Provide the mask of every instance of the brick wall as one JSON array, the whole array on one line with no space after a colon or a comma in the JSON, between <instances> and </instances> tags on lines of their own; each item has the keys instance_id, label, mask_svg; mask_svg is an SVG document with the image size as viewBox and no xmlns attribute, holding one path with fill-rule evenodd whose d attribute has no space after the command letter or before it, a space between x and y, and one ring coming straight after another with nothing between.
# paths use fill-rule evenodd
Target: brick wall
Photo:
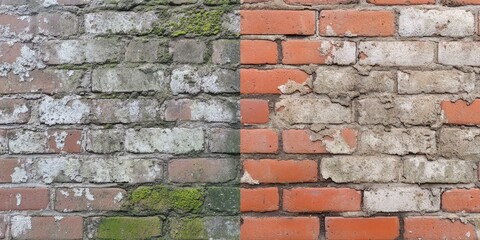
<instances>
[{"instance_id":1,"label":"brick wall","mask_svg":"<svg viewBox=\"0 0 480 240\"><path fill-rule=\"evenodd\" d=\"M241 120L242 185L241 189L242 239L475 239L480 237L479 217L480 195L478 176L480 149L480 99L478 72L480 66L479 21L480 1L476 0L267 0L243 0L241 15Z\"/></svg>"},{"instance_id":2,"label":"brick wall","mask_svg":"<svg viewBox=\"0 0 480 240\"><path fill-rule=\"evenodd\" d=\"M0 239L230 239L238 237L240 227L239 210L239 109L238 105L239 93L239 16L235 1L211 0L200 1L192 0L0 0Z\"/></svg>"}]
</instances>

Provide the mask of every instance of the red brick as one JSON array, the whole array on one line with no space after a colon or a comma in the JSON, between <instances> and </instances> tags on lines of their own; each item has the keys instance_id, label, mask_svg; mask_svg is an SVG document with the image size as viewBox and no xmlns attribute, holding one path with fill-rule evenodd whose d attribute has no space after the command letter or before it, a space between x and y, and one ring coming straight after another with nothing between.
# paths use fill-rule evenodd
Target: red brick
<instances>
[{"instance_id":1,"label":"red brick","mask_svg":"<svg viewBox=\"0 0 480 240\"><path fill-rule=\"evenodd\" d=\"M468 105L468 103L462 100L459 100L453 103L449 101L443 101L441 105L443 111L443 115L446 117L446 122L450 124L461 125L476 125L480 124L480 100L475 100L472 104Z\"/></svg>"},{"instance_id":2,"label":"red brick","mask_svg":"<svg viewBox=\"0 0 480 240\"><path fill-rule=\"evenodd\" d=\"M278 51L276 42L265 40L240 40L240 60L241 64L276 64L278 60Z\"/></svg>"},{"instance_id":3,"label":"red brick","mask_svg":"<svg viewBox=\"0 0 480 240\"><path fill-rule=\"evenodd\" d=\"M7 26L8 30L2 32L1 36L6 37L15 37L19 34L27 34L31 35L27 38L30 38L34 32L33 23L34 22L32 18L33 17L25 16L18 16L14 15L0 14L0 22L2 26ZM1 45L6 44L5 42Z\"/></svg>"},{"instance_id":4,"label":"red brick","mask_svg":"<svg viewBox=\"0 0 480 240\"><path fill-rule=\"evenodd\" d=\"M13 99L5 98L0 100L0 111L2 118L0 118L0 124L11 124L15 123L19 124L28 122L30 115L30 108L27 101L23 99Z\"/></svg>"},{"instance_id":5,"label":"red brick","mask_svg":"<svg viewBox=\"0 0 480 240\"><path fill-rule=\"evenodd\" d=\"M404 239L422 239L426 240L431 239L477 239L476 231L474 226L470 224L465 224L458 220L453 222L449 219L444 219L436 217L412 217L404 219Z\"/></svg>"},{"instance_id":6,"label":"red brick","mask_svg":"<svg viewBox=\"0 0 480 240\"><path fill-rule=\"evenodd\" d=\"M75 216L64 216L60 217L31 217L31 227L29 230L28 228L23 231L18 231L13 235L14 239L42 240L49 239L53 240L56 239L68 240L73 239L83 239L83 218ZM20 220L16 223L15 219L22 218L26 218L22 216L17 216L12 218L12 227L16 227L16 224L19 224L18 228L23 226L21 224L25 222Z\"/></svg>"},{"instance_id":7,"label":"red brick","mask_svg":"<svg viewBox=\"0 0 480 240\"><path fill-rule=\"evenodd\" d=\"M336 212L357 211L361 211L361 192L353 189L345 188L294 188L292 189L285 189L283 192L283 210L290 212Z\"/></svg>"},{"instance_id":8,"label":"red brick","mask_svg":"<svg viewBox=\"0 0 480 240\"><path fill-rule=\"evenodd\" d=\"M75 74L70 78L67 74L77 72L79 71L71 71L39 70L34 70L30 72L30 77L27 81L21 80L19 76L14 74L10 72L6 77L0 77L1 84L0 85L0 94L29 93L51 93L66 92L71 93L80 86L80 79L75 79Z\"/></svg>"},{"instance_id":9,"label":"red brick","mask_svg":"<svg viewBox=\"0 0 480 240\"><path fill-rule=\"evenodd\" d=\"M318 169L317 162L312 160L284 160L265 159L261 160L245 160L243 163L244 169L252 178L260 183L286 183L309 182L314 182L318 181Z\"/></svg>"},{"instance_id":10,"label":"red brick","mask_svg":"<svg viewBox=\"0 0 480 240\"><path fill-rule=\"evenodd\" d=\"M458 212L462 211L469 212L480 212L480 189L452 189L454 190L449 190L443 193L442 198L442 210L449 212Z\"/></svg>"},{"instance_id":11,"label":"red brick","mask_svg":"<svg viewBox=\"0 0 480 240\"><path fill-rule=\"evenodd\" d=\"M15 43L11 45L8 43L0 43L0 62L3 63L7 63L12 64L17 61L17 60L21 55L21 49L26 45L19 43Z\"/></svg>"},{"instance_id":12,"label":"red brick","mask_svg":"<svg viewBox=\"0 0 480 240\"><path fill-rule=\"evenodd\" d=\"M241 94L281 94L279 87L285 84L290 80L299 83L303 83L308 80L309 76L308 74L300 70L294 69L277 69L269 70L247 69L240 69L240 90Z\"/></svg>"},{"instance_id":13,"label":"red brick","mask_svg":"<svg viewBox=\"0 0 480 240\"><path fill-rule=\"evenodd\" d=\"M244 217L241 227L240 238L242 240L265 240L269 239L282 240L316 240L319 238L320 224L320 220L316 217L268 217L264 218Z\"/></svg>"},{"instance_id":14,"label":"red brick","mask_svg":"<svg viewBox=\"0 0 480 240\"><path fill-rule=\"evenodd\" d=\"M435 2L435 0L367 0L368 3L370 3L378 5L411 5L430 4L434 4Z\"/></svg>"},{"instance_id":15,"label":"red brick","mask_svg":"<svg viewBox=\"0 0 480 240\"><path fill-rule=\"evenodd\" d=\"M320 34L324 36L393 36L395 29L395 15L393 11L369 11L347 10L325 10L320 12L320 22L319 26Z\"/></svg>"},{"instance_id":16,"label":"red brick","mask_svg":"<svg viewBox=\"0 0 480 240\"><path fill-rule=\"evenodd\" d=\"M71 189L65 188L61 188L56 190L55 210L62 212L91 211L114 211L121 210L122 206L122 200L126 195L125 190L116 188L77 188Z\"/></svg>"},{"instance_id":17,"label":"red brick","mask_svg":"<svg viewBox=\"0 0 480 240\"><path fill-rule=\"evenodd\" d=\"M24 164L24 161L16 159L2 159L4 160L0 160L0 183L11 183L13 182L12 175L15 173L16 169L23 169L22 165Z\"/></svg>"},{"instance_id":18,"label":"red brick","mask_svg":"<svg viewBox=\"0 0 480 240\"><path fill-rule=\"evenodd\" d=\"M351 42L335 42L329 41L307 40L288 40L283 42L282 41L283 63L286 64L298 65L305 64L332 64L347 65L352 64L356 61L355 43ZM338 52L342 52L342 54L336 55Z\"/></svg>"},{"instance_id":19,"label":"red brick","mask_svg":"<svg viewBox=\"0 0 480 240\"><path fill-rule=\"evenodd\" d=\"M262 212L275 211L279 209L279 194L278 189L274 187L268 188L260 188L250 189L242 188L240 192L241 193L240 202L240 208L241 212Z\"/></svg>"},{"instance_id":20,"label":"red brick","mask_svg":"<svg viewBox=\"0 0 480 240\"><path fill-rule=\"evenodd\" d=\"M48 143L50 151L57 153L78 153L82 152L83 131L79 130L48 130L47 134L48 136Z\"/></svg>"},{"instance_id":21,"label":"red brick","mask_svg":"<svg viewBox=\"0 0 480 240\"><path fill-rule=\"evenodd\" d=\"M19 210L42 210L47 208L49 201L49 193L48 189L44 188L12 188L8 189L0 189L0 211Z\"/></svg>"},{"instance_id":22,"label":"red brick","mask_svg":"<svg viewBox=\"0 0 480 240\"><path fill-rule=\"evenodd\" d=\"M278 135L275 131L268 129L241 129L240 132L240 153L276 153L278 150Z\"/></svg>"},{"instance_id":23,"label":"red brick","mask_svg":"<svg viewBox=\"0 0 480 240\"><path fill-rule=\"evenodd\" d=\"M241 98L240 103L241 123L248 124L258 124L267 123L269 120L269 109L268 102L267 100L253 99L242 99Z\"/></svg>"},{"instance_id":24,"label":"red brick","mask_svg":"<svg viewBox=\"0 0 480 240\"><path fill-rule=\"evenodd\" d=\"M302 153L302 154L328 153L325 145L322 141L332 141L333 136L327 136L322 141L312 141L310 140L310 134L308 130L285 130L282 132L283 148L285 153ZM352 151L356 149L357 146L357 131L352 129L342 129L340 135L349 146Z\"/></svg>"},{"instance_id":25,"label":"red brick","mask_svg":"<svg viewBox=\"0 0 480 240\"><path fill-rule=\"evenodd\" d=\"M373 239L383 240L386 239L399 239L400 228L399 219L395 217L385 217L363 218L350 218L330 217L326 217L326 237L330 240L339 240L350 239L348 240Z\"/></svg>"},{"instance_id":26,"label":"red brick","mask_svg":"<svg viewBox=\"0 0 480 240\"><path fill-rule=\"evenodd\" d=\"M286 0L284 1L288 4L310 5L324 5L343 4L353 4L358 3L358 0Z\"/></svg>"},{"instance_id":27,"label":"red brick","mask_svg":"<svg viewBox=\"0 0 480 240\"><path fill-rule=\"evenodd\" d=\"M245 35L252 34L259 34L263 35L272 34L299 35L313 35L315 32L315 11L301 11L279 10L243 10L240 12L241 18L241 22L240 33Z\"/></svg>"},{"instance_id":28,"label":"red brick","mask_svg":"<svg viewBox=\"0 0 480 240\"><path fill-rule=\"evenodd\" d=\"M165 116L165 120L168 121L175 121L180 120L187 121L191 119L191 101L187 101L179 100L178 101L172 100L173 101L169 101L166 103Z\"/></svg>"}]
</instances>

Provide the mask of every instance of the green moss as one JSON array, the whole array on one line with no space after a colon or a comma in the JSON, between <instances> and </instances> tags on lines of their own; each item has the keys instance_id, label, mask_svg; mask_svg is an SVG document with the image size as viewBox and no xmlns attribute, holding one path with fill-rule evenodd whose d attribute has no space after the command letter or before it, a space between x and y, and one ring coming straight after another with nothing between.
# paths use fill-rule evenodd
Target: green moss
<instances>
[{"instance_id":1,"label":"green moss","mask_svg":"<svg viewBox=\"0 0 480 240\"><path fill-rule=\"evenodd\" d=\"M202 219L198 218L181 218L179 219L173 219L171 223L171 230L170 234L173 239L182 239L182 240L186 239L193 240L204 239L208 239L208 235L205 228L205 225Z\"/></svg>"},{"instance_id":2,"label":"green moss","mask_svg":"<svg viewBox=\"0 0 480 240\"><path fill-rule=\"evenodd\" d=\"M198 10L191 10L187 12L176 21L170 22L169 27L174 30L171 35L175 37L188 34L192 34L196 35L207 36L215 35L219 33L221 29L222 19L223 14L225 13L225 9L221 9L209 10L202 9Z\"/></svg>"},{"instance_id":3,"label":"green moss","mask_svg":"<svg viewBox=\"0 0 480 240\"><path fill-rule=\"evenodd\" d=\"M162 224L161 220L157 217L108 217L102 219L99 225L97 236L98 239L129 239L127 240L136 239L150 239L153 237L157 237L161 235Z\"/></svg>"},{"instance_id":4,"label":"green moss","mask_svg":"<svg viewBox=\"0 0 480 240\"><path fill-rule=\"evenodd\" d=\"M204 194L200 189L196 188L180 188L172 190L170 197L170 202L173 208L178 212L199 212L203 204L203 198Z\"/></svg>"}]
</instances>

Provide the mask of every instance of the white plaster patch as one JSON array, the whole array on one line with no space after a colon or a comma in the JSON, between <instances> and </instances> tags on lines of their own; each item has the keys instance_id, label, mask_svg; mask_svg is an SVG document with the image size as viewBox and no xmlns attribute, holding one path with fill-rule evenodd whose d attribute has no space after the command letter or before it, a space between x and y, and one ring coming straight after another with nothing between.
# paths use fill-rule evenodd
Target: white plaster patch
<instances>
[{"instance_id":1,"label":"white plaster patch","mask_svg":"<svg viewBox=\"0 0 480 240\"><path fill-rule=\"evenodd\" d=\"M116 203L120 203L123 199L124 197L122 192L119 192L114 198L114 202Z\"/></svg>"},{"instance_id":2,"label":"white plaster patch","mask_svg":"<svg viewBox=\"0 0 480 240\"><path fill-rule=\"evenodd\" d=\"M11 219L11 234L13 238L17 238L22 236L23 234L27 233L27 231L32 229L32 226L31 217L27 216L13 216Z\"/></svg>"},{"instance_id":3,"label":"white plaster patch","mask_svg":"<svg viewBox=\"0 0 480 240\"><path fill-rule=\"evenodd\" d=\"M44 0L43 2L43 6L45 7L49 7L53 5L58 5L58 4L57 0Z\"/></svg>"},{"instance_id":4,"label":"white plaster patch","mask_svg":"<svg viewBox=\"0 0 480 240\"><path fill-rule=\"evenodd\" d=\"M16 206L20 206L22 201L22 195L19 193L17 193L16 196Z\"/></svg>"},{"instance_id":5,"label":"white plaster patch","mask_svg":"<svg viewBox=\"0 0 480 240\"><path fill-rule=\"evenodd\" d=\"M10 175L12 179L12 183L22 183L27 181L28 180L28 176L26 170L24 169L24 165L21 166L23 167L15 167L13 173Z\"/></svg>"},{"instance_id":6,"label":"white plaster patch","mask_svg":"<svg viewBox=\"0 0 480 240\"><path fill-rule=\"evenodd\" d=\"M48 96L42 101L39 107L40 113L40 121L46 123L47 125L62 124L68 124L81 123L85 117L89 114L90 110L89 106L82 101L79 96L66 96L61 99L54 99Z\"/></svg>"},{"instance_id":7,"label":"white plaster patch","mask_svg":"<svg viewBox=\"0 0 480 240\"><path fill-rule=\"evenodd\" d=\"M245 171L243 176L242 176L240 181L241 183L245 183L255 185L261 184L260 183L259 181L252 178L250 174L246 171Z\"/></svg>"}]
</instances>

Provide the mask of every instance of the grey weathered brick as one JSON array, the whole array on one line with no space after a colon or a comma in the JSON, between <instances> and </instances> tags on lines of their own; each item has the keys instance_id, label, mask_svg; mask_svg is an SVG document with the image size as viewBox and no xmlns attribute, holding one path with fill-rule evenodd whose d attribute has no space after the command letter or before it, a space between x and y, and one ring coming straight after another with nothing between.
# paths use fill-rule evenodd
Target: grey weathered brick
<instances>
[{"instance_id":1,"label":"grey weathered brick","mask_svg":"<svg viewBox=\"0 0 480 240\"><path fill-rule=\"evenodd\" d=\"M50 41L45 43L41 45L41 50L45 57L46 62L53 65L60 64L80 64L84 63L85 59L84 48L83 42L78 40L56 40L54 41Z\"/></svg>"},{"instance_id":2,"label":"grey weathered brick","mask_svg":"<svg viewBox=\"0 0 480 240\"><path fill-rule=\"evenodd\" d=\"M439 63L447 65L458 66L480 66L480 58L478 58L480 51L480 42L470 42L456 41L454 42L440 42L438 50L438 59Z\"/></svg>"},{"instance_id":3,"label":"grey weathered brick","mask_svg":"<svg viewBox=\"0 0 480 240\"><path fill-rule=\"evenodd\" d=\"M433 161L429 161L423 156L416 156L414 157L407 157L404 161L404 170L403 174L405 182L416 183L470 183L476 181L477 177L476 170L477 167L475 163L469 161L448 159L440 159Z\"/></svg>"},{"instance_id":4,"label":"grey weathered brick","mask_svg":"<svg viewBox=\"0 0 480 240\"><path fill-rule=\"evenodd\" d=\"M86 150L91 152L98 153L111 153L121 151L123 148L124 135L124 131L120 129L103 129L101 130L89 130L87 134L86 143Z\"/></svg>"},{"instance_id":5,"label":"grey weathered brick","mask_svg":"<svg viewBox=\"0 0 480 240\"><path fill-rule=\"evenodd\" d=\"M133 129L129 129L126 131L125 142L126 151L138 153L152 153L156 151L163 153L183 154L198 151L203 151L204 147L204 133L202 129L198 128L194 129L180 128L167 129L155 128L144 128L137 131Z\"/></svg>"},{"instance_id":6,"label":"grey weathered brick","mask_svg":"<svg viewBox=\"0 0 480 240\"><path fill-rule=\"evenodd\" d=\"M355 182L353 183L376 182L396 182L399 178L401 166L401 161L399 157L385 156L339 156L323 158L322 157L320 167L322 176L325 180L329 178L335 182L340 183Z\"/></svg>"},{"instance_id":7,"label":"grey weathered brick","mask_svg":"<svg viewBox=\"0 0 480 240\"><path fill-rule=\"evenodd\" d=\"M216 217L192 218L172 218L172 221L170 223L170 234L174 240L189 239L193 238L193 237L201 239L238 239L240 236L240 217L234 216L214 216ZM193 229L189 226L199 226ZM185 231L185 229L192 229L189 231Z\"/></svg>"},{"instance_id":8,"label":"grey weathered brick","mask_svg":"<svg viewBox=\"0 0 480 240\"><path fill-rule=\"evenodd\" d=\"M89 13L84 16L85 31L88 33L97 34L125 34L146 33L150 32L153 28L154 23L156 22L158 18L154 12L122 12L104 11L106 12Z\"/></svg>"},{"instance_id":9,"label":"grey weathered brick","mask_svg":"<svg viewBox=\"0 0 480 240\"><path fill-rule=\"evenodd\" d=\"M11 153L21 153L25 154L32 153L43 153L47 152L48 147L47 146L47 136L45 132L25 131L17 131L13 132L8 132L8 147Z\"/></svg>"},{"instance_id":10,"label":"grey weathered brick","mask_svg":"<svg viewBox=\"0 0 480 240\"><path fill-rule=\"evenodd\" d=\"M178 40L170 43L171 51L173 55L173 59L175 62L186 63L200 63L204 62L206 51L207 50L206 45L204 42L192 39L181 39L183 40Z\"/></svg>"},{"instance_id":11,"label":"grey weathered brick","mask_svg":"<svg viewBox=\"0 0 480 240\"><path fill-rule=\"evenodd\" d=\"M39 116L40 122L44 123L48 125L63 124L71 124L86 123L88 120L88 116L90 112L90 108L89 104L87 100L82 99L78 96L70 95L71 96L66 96L60 99L55 99L48 96L44 98L41 102L39 106Z\"/></svg>"},{"instance_id":12,"label":"grey weathered brick","mask_svg":"<svg viewBox=\"0 0 480 240\"><path fill-rule=\"evenodd\" d=\"M227 99L213 98L211 99L194 99L196 100L187 99L171 100L166 103L165 114L165 120L169 121L184 120L215 122L238 122L239 116L239 110L238 101L234 101Z\"/></svg>"},{"instance_id":13,"label":"grey weathered brick","mask_svg":"<svg viewBox=\"0 0 480 240\"><path fill-rule=\"evenodd\" d=\"M360 42L358 47L359 55L359 64L364 65L396 66L419 66L428 65L434 63L435 43L427 41L412 41L378 42L366 41L368 42Z\"/></svg>"},{"instance_id":14,"label":"grey weathered brick","mask_svg":"<svg viewBox=\"0 0 480 240\"><path fill-rule=\"evenodd\" d=\"M476 159L480 153L480 129L474 128L466 128L462 129L458 128L441 128L439 136L439 151L441 155L449 158L453 157L457 157L469 159Z\"/></svg>"},{"instance_id":15,"label":"grey weathered brick","mask_svg":"<svg viewBox=\"0 0 480 240\"><path fill-rule=\"evenodd\" d=\"M160 103L154 99L134 99L130 100L118 99L94 99L92 103L91 119L93 122L104 123L127 123L148 122L152 122L160 119Z\"/></svg>"},{"instance_id":16,"label":"grey weathered brick","mask_svg":"<svg viewBox=\"0 0 480 240\"><path fill-rule=\"evenodd\" d=\"M210 152L217 153L239 153L240 149L240 131L237 129L218 128L215 128L207 130L207 137L209 144L208 148Z\"/></svg>"},{"instance_id":17,"label":"grey weathered brick","mask_svg":"<svg viewBox=\"0 0 480 240\"><path fill-rule=\"evenodd\" d=\"M213 42L213 47L212 62L216 64L239 64L240 60L240 44L239 40L218 40Z\"/></svg>"},{"instance_id":18,"label":"grey weathered brick","mask_svg":"<svg viewBox=\"0 0 480 240\"><path fill-rule=\"evenodd\" d=\"M427 71L408 71L406 70L398 72L398 89L399 93L407 94L430 93L450 93L473 92L475 85L475 73L467 73L455 69L451 70Z\"/></svg>"},{"instance_id":19,"label":"grey weathered brick","mask_svg":"<svg viewBox=\"0 0 480 240\"><path fill-rule=\"evenodd\" d=\"M1 98L0 101L0 124L24 123L28 122L30 115L30 107L27 101L23 99Z\"/></svg>"},{"instance_id":20,"label":"grey weathered brick","mask_svg":"<svg viewBox=\"0 0 480 240\"><path fill-rule=\"evenodd\" d=\"M301 98L293 97L287 97L289 98L284 98L275 104L276 114L276 118L277 118L290 124L313 123L349 123L352 119L351 108L343 106L337 103L333 103L327 98L299 97Z\"/></svg>"},{"instance_id":21,"label":"grey weathered brick","mask_svg":"<svg viewBox=\"0 0 480 240\"><path fill-rule=\"evenodd\" d=\"M418 37L427 36L438 36L461 37L474 35L475 29L475 21L473 13L465 10L432 10L408 8L400 10L399 21L399 35L412 37L414 36Z\"/></svg>"},{"instance_id":22,"label":"grey weathered brick","mask_svg":"<svg viewBox=\"0 0 480 240\"><path fill-rule=\"evenodd\" d=\"M123 92L146 91L164 91L168 83L168 80L164 72L160 70L155 72L145 72L139 69L131 68L101 68L93 71L92 78L92 90L98 92Z\"/></svg>"},{"instance_id":23,"label":"grey weathered brick","mask_svg":"<svg viewBox=\"0 0 480 240\"><path fill-rule=\"evenodd\" d=\"M85 58L87 63L97 63L114 62L118 62L121 60L124 53L124 46L123 42L117 39L96 39L94 40L90 40L85 42Z\"/></svg>"},{"instance_id":24,"label":"grey weathered brick","mask_svg":"<svg viewBox=\"0 0 480 240\"><path fill-rule=\"evenodd\" d=\"M4 153L8 152L8 144L7 131L3 129L0 129L0 153Z\"/></svg>"},{"instance_id":25,"label":"grey weathered brick","mask_svg":"<svg viewBox=\"0 0 480 240\"><path fill-rule=\"evenodd\" d=\"M393 92L395 84L395 74L388 71L371 71L368 76L360 75L355 69L347 67L341 67L321 66L316 71L316 77L313 83L313 91L317 93L326 93L324 94L350 92L350 91L363 93L378 92Z\"/></svg>"},{"instance_id":26,"label":"grey weathered brick","mask_svg":"<svg viewBox=\"0 0 480 240\"><path fill-rule=\"evenodd\" d=\"M440 210L440 193L439 189L423 189L419 187L409 186L401 187L385 186L369 189L364 191L363 204L363 210L371 212L434 212Z\"/></svg>"},{"instance_id":27,"label":"grey weathered brick","mask_svg":"<svg viewBox=\"0 0 480 240\"><path fill-rule=\"evenodd\" d=\"M125 56L125 60L131 62L140 62L138 63L146 62L150 63L159 62L167 62L171 58L171 54L169 52L167 41L157 40L134 40L129 43L126 50Z\"/></svg>"},{"instance_id":28,"label":"grey weathered brick","mask_svg":"<svg viewBox=\"0 0 480 240\"><path fill-rule=\"evenodd\" d=\"M435 154L437 150L435 132L427 128L414 127L405 129L401 128L392 128L387 130L381 127L377 127L370 129L363 129L360 135L361 135L360 148L362 153L382 153L399 155L414 154Z\"/></svg>"},{"instance_id":29,"label":"grey weathered brick","mask_svg":"<svg viewBox=\"0 0 480 240\"><path fill-rule=\"evenodd\" d=\"M171 90L175 95L183 93L196 94L201 92L210 93L220 93L224 92L231 93L239 92L239 72L237 71L222 69L213 70L211 67L195 68L191 66L183 66L173 70L170 85Z\"/></svg>"},{"instance_id":30,"label":"grey weathered brick","mask_svg":"<svg viewBox=\"0 0 480 240\"><path fill-rule=\"evenodd\" d=\"M189 183L201 182L216 183L226 182L236 178L237 174L236 170L238 161L235 159L176 159L168 163L168 177L170 182Z\"/></svg>"},{"instance_id":31,"label":"grey weathered brick","mask_svg":"<svg viewBox=\"0 0 480 240\"><path fill-rule=\"evenodd\" d=\"M71 13L65 12L60 13L41 13L36 16L37 26L38 24L38 33L43 35L52 36L69 36L77 34L79 29L79 19L77 15Z\"/></svg>"}]
</instances>

